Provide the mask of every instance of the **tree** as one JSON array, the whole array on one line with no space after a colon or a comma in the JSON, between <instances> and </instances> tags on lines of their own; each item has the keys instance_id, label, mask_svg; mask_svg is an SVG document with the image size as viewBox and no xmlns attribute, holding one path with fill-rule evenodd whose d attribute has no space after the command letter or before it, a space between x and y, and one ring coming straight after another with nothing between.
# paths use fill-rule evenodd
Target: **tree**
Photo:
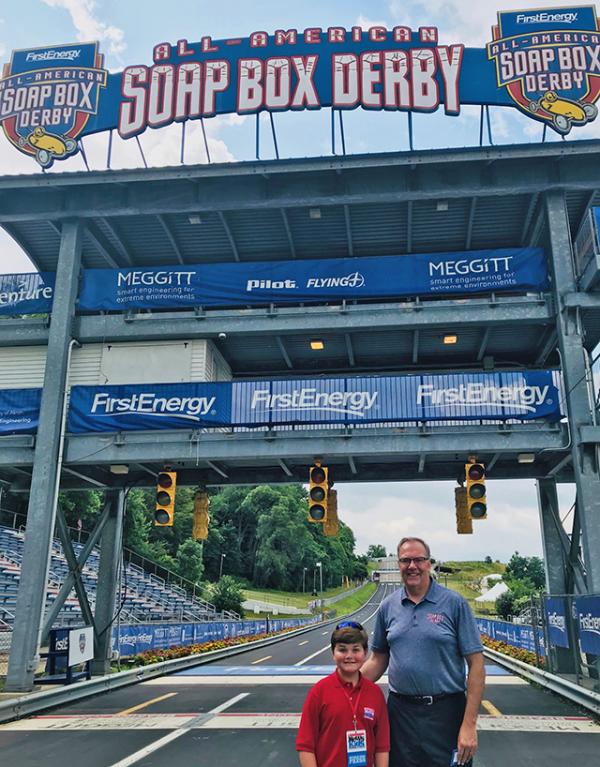
<instances>
[{"instance_id":1,"label":"tree","mask_svg":"<svg viewBox=\"0 0 600 767\"><path fill-rule=\"evenodd\" d=\"M486 556L484 561L485 561L486 564L492 564L492 559L490 555Z\"/></svg>"},{"instance_id":2,"label":"tree","mask_svg":"<svg viewBox=\"0 0 600 767\"><path fill-rule=\"evenodd\" d=\"M513 593L509 590L499 596L496 600L495 605L496 613L505 620L514 614L514 604L515 598Z\"/></svg>"},{"instance_id":3,"label":"tree","mask_svg":"<svg viewBox=\"0 0 600 767\"><path fill-rule=\"evenodd\" d=\"M385 546L381 545L370 545L367 550L367 556L369 559L373 559L377 558L386 557L387 555Z\"/></svg>"},{"instance_id":4,"label":"tree","mask_svg":"<svg viewBox=\"0 0 600 767\"><path fill-rule=\"evenodd\" d=\"M179 546L176 558L176 564L177 572L184 578L197 584L201 579L204 569L202 554L203 545L189 538Z\"/></svg>"},{"instance_id":5,"label":"tree","mask_svg":"<svg viewBox=\"0 0 600 767\"><path fill-rule=\"evenodd\" d=\"M532 591L542 589L545 584L545 574L543 561L537 557L525 557L520 555L517 550L512 556L508 563L503 577L504 581L508 583L517 580L530 584Z\"/></svg>"},{"instance_id":6,"label":"tree","mask_svg":"<svg viewBox=\"0 0 600 767\"><path fill-rule=\"evenodd\" d=\"M211 586L210 591L210 598L218 612L227 611L235 612L243 617L244 613L242 605L245 600L240 584L231 575L225 575L216 583Z\"/></svg>"}]
</instances>

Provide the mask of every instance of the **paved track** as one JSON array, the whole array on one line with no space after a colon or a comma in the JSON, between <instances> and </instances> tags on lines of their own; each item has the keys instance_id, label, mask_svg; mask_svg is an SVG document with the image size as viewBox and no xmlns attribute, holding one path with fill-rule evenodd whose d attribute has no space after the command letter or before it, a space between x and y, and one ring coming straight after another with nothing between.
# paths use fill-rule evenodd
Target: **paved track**
<instances>
[{"instance_id":1,"label":"paved track","mask_svg":"<svg viewBox=\"0 0 600 767\"><path fill-rule=\"evenodd\" d=\"M218 767L297 766L294 743L301 708L308 686L330 670L329 629L321 627L265 648L251 649L241 654L168 677L163 677L57 709L50 714L0 726L0 752L2 765L16 767L128 767L175 767L179 765ZM480 749L476 762L477 767L557 767L569 763L576 767L597 767L600 750L600 727L581 711L553 695L531 686L500 668L490 664L480 726ZM371 631L377 606L389 587L383 586L356 617Z\"/></svg>"}]
</instances>

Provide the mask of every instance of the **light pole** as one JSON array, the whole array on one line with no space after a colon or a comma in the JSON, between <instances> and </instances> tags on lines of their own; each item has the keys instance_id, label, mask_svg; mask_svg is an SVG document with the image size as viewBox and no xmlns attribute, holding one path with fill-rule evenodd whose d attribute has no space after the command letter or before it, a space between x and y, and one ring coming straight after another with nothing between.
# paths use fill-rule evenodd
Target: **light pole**
<instances>
[{"instance_id":1,"label":"light pole","mask_svg":"<svg viewBox=\"0 0 600 767\"><path fill-rule=\"evenodd\" d=\"M226 554L225 553L221 553L220 563L219 576L219 580L220 580L222 576L223 564L223 560L226 556Z\"/></svg>"},{"instance_id":2,"label":"light pole","mask_svg":"<svg viewBox=\"0 0 600 767\"><path fill-rule=\"evenodd\" d=\"M321 600L322 598L323 585L322 570L322 562L317 562L316 565L319 569L320 575L320 590L319 594Z\"/></svg>"},{"instance_id":3,"label":"light pole","mask_svg":"<svg viewBox=\"0 0 600 767\"><path fill-rule=\"evenodd\" d=\"M303 595L305 592L305 581L307 568L305 567L303 567L303 576L302 581L303 591Z\"/></svg>"}]
</instances>

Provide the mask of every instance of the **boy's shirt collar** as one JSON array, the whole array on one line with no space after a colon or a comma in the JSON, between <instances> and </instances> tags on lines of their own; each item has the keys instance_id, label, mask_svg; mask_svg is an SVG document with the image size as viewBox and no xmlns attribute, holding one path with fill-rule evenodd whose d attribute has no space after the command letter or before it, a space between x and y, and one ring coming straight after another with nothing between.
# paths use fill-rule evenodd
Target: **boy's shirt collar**
<instances>
[{"instance_id":1,"label":"boy's shirt collar","mask_svg":"<svg viewBox=\"0 0 600 767\"><path fill-rule=\"evenodd\" d=\"M344 681L336 668L333 673L340 687L349 690L355 690L360 688L362 683L362 675L359 669L358 674L358 680L355 686L350 682Z\"/></svg>"}]
</instances>

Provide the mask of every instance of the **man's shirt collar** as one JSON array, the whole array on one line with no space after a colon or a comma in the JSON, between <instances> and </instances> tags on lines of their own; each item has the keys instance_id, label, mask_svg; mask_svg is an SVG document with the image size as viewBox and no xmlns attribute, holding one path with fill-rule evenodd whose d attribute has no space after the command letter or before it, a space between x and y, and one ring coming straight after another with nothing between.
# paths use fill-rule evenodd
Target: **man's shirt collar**
<instances>
[{"instance_id":1,"label":"man's shirt collar","mask_svg":"<svg viewBox=\"0 0 600 767\"><path fill-rule=\"evenodd\" d=\"M429 588L427 592L421 601L428 601L435 604L438 600L440 595L440 587L434 579L430 577L430 584ZM401 588L401 601L404 603L405 600L412 601L408 595L406 591L404 584Z\"/></svg>"}]
</instances>

